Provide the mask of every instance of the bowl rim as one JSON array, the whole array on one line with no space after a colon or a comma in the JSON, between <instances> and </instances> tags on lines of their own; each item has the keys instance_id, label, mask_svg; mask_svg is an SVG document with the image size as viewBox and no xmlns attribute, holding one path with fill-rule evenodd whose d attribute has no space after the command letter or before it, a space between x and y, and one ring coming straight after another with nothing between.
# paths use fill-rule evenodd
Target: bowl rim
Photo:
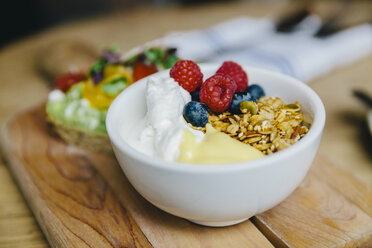
<instances>
[{"instance_id":1,"label":"bowl rim","mask_svg":"<svg viewBox=\"0 0 372 248\"><path fill-rule=\"evenodd\" d=\"M149 77L162 77L169 74L169 69L164 71L158 72L140 80L123 91L118 95L109 107L106 118L106 127L111 143L127 154L149 166L156 167L160 169L190 173L222 173L253 169L267 165L273 164L273 162L290 157L310 144L321 135L324 128L326 117L325 107L320 98L313 89L303 82L295 78L276 72L250 66L241 65L245 71L255 71L283 79L305 91L310 98L311 103L314 107L313 115L314 115L313 121L308 133L303 138L293 145L279 152L271 154L262 158L255 160L221 164L197 164L174 162L164 160L156 157L152 157L137 150L125 142L121 135L115 135L113 120L118 108L120 100L128 94L137 89L139 84L144 84ZM220 63L200 63L199 65L202 71L219 67Z\"/></svg>"}]
</instances>

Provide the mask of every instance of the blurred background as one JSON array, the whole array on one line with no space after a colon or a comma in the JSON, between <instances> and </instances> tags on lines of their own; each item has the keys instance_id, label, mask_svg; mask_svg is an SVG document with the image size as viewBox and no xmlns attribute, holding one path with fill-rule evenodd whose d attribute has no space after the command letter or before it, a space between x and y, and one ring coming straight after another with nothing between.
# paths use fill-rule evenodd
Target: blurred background
<instances>
[{"instance_id":1,"label":"blurred background","mask_svg":"<svg viewBox=\"0 0 372 248\"><path fill-rule=\"evenodd\" d=\"M17 1L2 1L0 11L1 28L0 47L16 39L44 29L51 26L95 15L100 15L114 11L130 11L144 6L154 8L160 8L171 5L190 6L194 5L207 4L213 2L227 2L219 0L65 0L61 1L57 0L19 0ZM296 5L307 4L315 1L304 1L299 0L295 1L289 1ZM349 2L354 2L357 0L351 1L341 0L339 1L327 1L330 2L338 2L343 5ZM267 0L264 2L285 2L285 0ZM364 10L371 16L372 7ZM359 2L372 3L372 1L356 1ZM236 2L240 0L229 0L229 2ZM334 9L338 7L330 7Z\"/></svg>"},{"instance_id":2,"label":"blurred background","mask_svg":"<svg viewBox=\"0 0 372 248\"><path fill-rule=\"evenodd\" d=\"M17 1L2 1L0 11L0 25L1 29L0 46L1 47L10 42L54 25L57 25L66 22L70 22L79 19L97 15L101 15L116 11L124 12L145 6L152 8L160 8L172 5L175 6L189 7L195 5L201 5L216 2L227 2L220 0L65 0L61 1L57 0L19 0ZM332 10L337 12L341 6L347 5L351 2L363 2L367 8L363 8L363 10L360 14L359 20L352 20L359 23L361 18L365 21L372 18L372 1L368 0L335 0L333 1L326 1L332 3L330 7L325 11L325 15L333 14ZM295 5L314 5L313 2L323 2L325 1L295 0L291 1L279 0L265 0L264 2L289 2ZM239 0L229 0L228 2L239 2ZM240 0L241 1L250 1L248 0Z\"/></svg>"},{"instance_id":3,"label":"blurred background","mask_svg":"<svg viewBox=\"0 0 372 248\"><path fill-rule=\"evenodd\" d=\"M216 2L222 0L62 0L19 0L17 1L2 1L0 11L1 28L0 47L14 40L54 25L96 15L100 15L115 11L128 11L145 6L150 7L159 8L170 5L184 5L205 4L209 2Z\"/></svg>"}]
</instances>

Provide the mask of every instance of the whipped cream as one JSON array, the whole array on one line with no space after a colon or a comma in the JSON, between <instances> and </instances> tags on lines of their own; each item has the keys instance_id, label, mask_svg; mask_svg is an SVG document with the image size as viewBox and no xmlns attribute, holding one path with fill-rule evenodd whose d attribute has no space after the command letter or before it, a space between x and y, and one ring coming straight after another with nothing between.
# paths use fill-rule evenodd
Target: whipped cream
<instances>
[{"instance_id":1,"label":"whipped cream","mask_svg":"<svg viewBox=\"0 0 372 248\"><path fill-rule=\"evenodd\" d=\"M180 86L171 78L161 78L149 77L146 88L145 96L147 109L147 113L140 122L136 126L130 136L126 138L127 142L136 149L151 156L155 156L170 161L176 161L180 153L180 147L185 129L190 131L196 137L197 141L201 141L205 135L201 132L191 128L184 119L182 114L184 106L191 100L190 94Z\"/></svg>"}]
</instances>

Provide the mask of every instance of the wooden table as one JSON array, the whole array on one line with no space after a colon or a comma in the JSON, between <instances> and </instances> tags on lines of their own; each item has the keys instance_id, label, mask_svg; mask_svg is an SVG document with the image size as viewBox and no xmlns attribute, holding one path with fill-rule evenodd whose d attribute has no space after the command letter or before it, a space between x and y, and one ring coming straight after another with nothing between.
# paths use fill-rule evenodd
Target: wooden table
<instances>
[{"instance_id":1,"label":"wooden table","mask_svg":"<svg viewBox=\"0 0 372 248\"><path fill-rule=\"evenodd\" d=\"M12 44L0 50L0 126L9 117L22 110L32 107L45 101L49 90L44 79L35 68L41 50L57 40L66 39L80 40L91 43L95 47L102 48L112 43L117 43L124 50L161 36L170 30L182 30L207 27L221 21L240 15L260 16L276 14L289 6L281 4L244 3L223 3L196 7L157 9L144 8L135 11L114 13L109 16L99 17L57 27ZM327 121L320 147L320 153L334 163L347 169L361 180L372 187L372 140L365 123L367 108L352 96L352 89L359 88L372 94L372 81L370 77L372 66L372 57L367 57L348 67L339 69L313 81L309 84L321 97L325 105L327 113ZM48 245L4 163L0 161L0 247L47 247ZM371 8L371 4L366 2L359 2L350 8L351 18L356 18L360 12Z\"/></svg>"}]
</instances>

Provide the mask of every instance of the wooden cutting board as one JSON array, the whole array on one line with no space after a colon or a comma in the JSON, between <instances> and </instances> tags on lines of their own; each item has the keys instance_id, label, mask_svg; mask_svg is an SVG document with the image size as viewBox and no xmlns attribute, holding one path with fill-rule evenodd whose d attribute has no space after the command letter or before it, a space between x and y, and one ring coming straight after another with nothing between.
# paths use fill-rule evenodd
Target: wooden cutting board
<instances>
[{"instance_id":1,"label":"wooden cutting board","mask_svg":"<svg viewBox=\"0 0 372 248\"><path fill-rule=\"evenodd\" d=\"M318 154L307 176L294 193L278 206L243 223L233 226L221 228L203 227L166 213L153 206L141 197L131 186L114 158L107 155L98 154L67 145L52 133L46 123L43 107L38 107L15 117L4 126L1 137L2 152L32 211L52 247L202 247L372 247L372 190L348 172L342 170L325 159L324 155Z\"/></svg>"}]
</instances>

